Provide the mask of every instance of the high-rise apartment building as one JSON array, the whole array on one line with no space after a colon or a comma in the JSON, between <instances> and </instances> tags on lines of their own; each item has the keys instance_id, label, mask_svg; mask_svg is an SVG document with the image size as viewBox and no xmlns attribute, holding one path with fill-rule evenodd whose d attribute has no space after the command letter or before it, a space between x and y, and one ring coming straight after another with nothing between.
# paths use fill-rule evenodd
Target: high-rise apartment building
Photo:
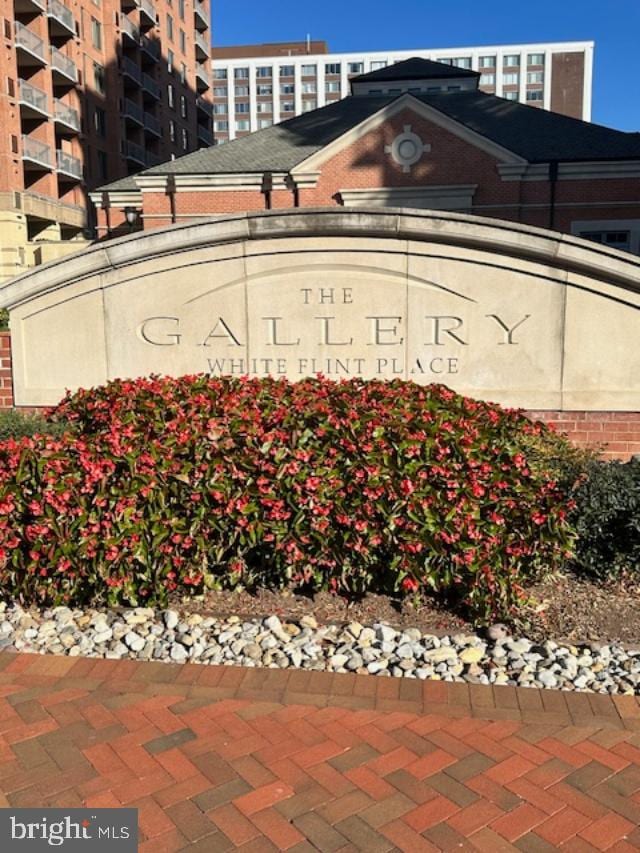
<instances>
[{"instance_id":1,"label":"high-rise apartment building","mask_svg":"<svg viewBox=\"0 0 640 853\"><path fill-rule=\"evenodd\" d=\"M209 0L1 0L3 45L0 54L0 121L3 131L0 141L0 281L28 267L74 249L92 227L88 192L103 184L212 143Z\"/></svg>"},{"instance_id":2,"label":"high-rise apartment building","mask_svg":"<svg viewBox=\"0 0 640 853\"><path fill-rule=\"evenodd\" d=\"M594 42L545 43L457 48L333 54L307 41L289 43L218 48L212 48L214 137L217 143L236 138L348 96L350 78L414 57L434 60L480 72L480 89L488 93L589 121L591 117L591 91Z\"/></svg>"}]
</instances>

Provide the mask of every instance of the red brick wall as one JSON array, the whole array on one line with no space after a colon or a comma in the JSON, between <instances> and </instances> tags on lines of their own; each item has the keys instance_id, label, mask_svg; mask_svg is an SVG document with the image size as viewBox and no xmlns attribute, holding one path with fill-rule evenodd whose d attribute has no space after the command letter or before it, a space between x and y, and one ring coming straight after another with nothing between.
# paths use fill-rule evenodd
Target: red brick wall
<instances>
[{"instance_id":1,"label":"red brick wall","mask_svg":"<svg viewBox=\"0 0 640 853\"><path fill-rule=\"evenodd\" d=\"M603 457L627 459L636 454L640 454L640 412L594 412L572 411L559 412L547 411L530 411L526 413L532 418L550 425L566 435L575 444L580 447L603 447Z\"/></svg>"},{"instance_id":2,"label":"red brick wall","mask_svg":"<svg viewBox=\"0 0 640 853\"><path fill-rule=\"evenodd\" d=\"M5 409L10 409L13 405L13 390L11 364L10 335L9 331L0 331L0 410Z\"/></svg>"}]
</instances>

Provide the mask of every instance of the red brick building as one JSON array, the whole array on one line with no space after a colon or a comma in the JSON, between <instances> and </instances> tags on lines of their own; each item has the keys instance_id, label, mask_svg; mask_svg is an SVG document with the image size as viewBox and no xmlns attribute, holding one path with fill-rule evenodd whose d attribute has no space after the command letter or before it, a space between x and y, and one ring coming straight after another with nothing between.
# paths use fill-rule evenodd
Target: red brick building
<instances>
[{"instance_id":1,"label":"red brick building","mask_svg":"<svg viewBox=\"0 0 640 853\"><path fill-rule=\"evenodd\" d=\"M93 226L88 192L103 184L212 143L209 0L47 0L0 0L3 27L0 48L0 118L4 132L0 147L0 281L54 255L56 248L74 251L73 239L82 239Z\"/></svg>"},{"instance_id":2,"label":"red brick building","mask_svg":"<svg viewBox=\"0 0 640 853\"><path fill-rule=\"evenodd\" d=\"M99 234L103 238L133 227L147 229L217 213L297 207L369 205L454 210L525 223L589 237L618 248L640 253L640 133L625 133L480 92L476 72L426 60L414 59L352 79L350 97L226 144L202 150L113 183L92 196L97 205Z\"/></svg>"}]
</instances>

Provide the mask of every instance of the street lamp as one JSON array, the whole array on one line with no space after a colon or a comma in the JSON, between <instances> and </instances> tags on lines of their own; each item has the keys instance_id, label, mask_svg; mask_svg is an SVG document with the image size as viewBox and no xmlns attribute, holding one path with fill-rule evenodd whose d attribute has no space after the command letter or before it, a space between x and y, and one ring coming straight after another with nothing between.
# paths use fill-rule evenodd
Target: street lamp
<instances>
[{"instance_id":1,"label":"street lamp","mask_svg":"<svg viewBox=\"0 0 640 853\"><path fill-rule=\"evenodd\" d=\"M124 210L126 220L129 227L129 231L131 232L138 219L139 215L137 209L133 207L127 206Z\"/></svg>"}]
</instances>

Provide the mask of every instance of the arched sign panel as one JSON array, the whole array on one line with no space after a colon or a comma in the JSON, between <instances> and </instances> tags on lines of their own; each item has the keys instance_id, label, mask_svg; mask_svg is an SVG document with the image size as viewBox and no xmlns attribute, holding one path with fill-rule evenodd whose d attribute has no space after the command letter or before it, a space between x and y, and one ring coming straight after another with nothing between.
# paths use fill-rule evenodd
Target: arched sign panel
<instances>
[{"instance_id":1,"label":"arched sign panel","mask_svg":"<svg viewBox=\"0 0 640 853\"><path fill-rule=\"evenodd\" d=\"M67 388L89 387L116 377L195 373L285 376L293 380L319 372L336 379L356 376L411 379L420 383L442 382L468 395L531 409L640 410L640 259L565 235L501 221L459 214L403 210L344 210L332 208L230 215L143 233L105 243L12 280L0 290L0 305L9 306L16 405L56 404Z\"/></svg>"}]
</instances>

